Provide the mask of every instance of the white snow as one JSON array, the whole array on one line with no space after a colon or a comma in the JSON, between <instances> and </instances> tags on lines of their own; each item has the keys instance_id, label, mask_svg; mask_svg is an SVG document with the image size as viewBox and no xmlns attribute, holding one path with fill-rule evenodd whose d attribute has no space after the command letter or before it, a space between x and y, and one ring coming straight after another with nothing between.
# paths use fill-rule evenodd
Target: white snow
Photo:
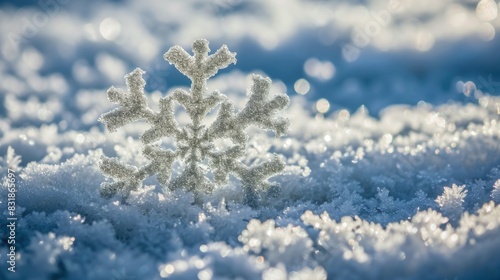
<instances>
[{"instance_id":1,"label":"white snow","mask_svg":"<svg viewBox=\"0 0 500 280\"><path fill-rule=\"evenodd\" d=\"M500 279L500 117L498 35L500 20L496 1L400 1L402 8L389 7L386 1L254 1L232 0L202 1L147 1L46 1L55 4L48 14L36 1L21 8L14 3L0 6L0 228L7 228L8 167L16 173L16 273L7 271L8 239L0 239L0 279L280 279ZM258 128L248 127L247 153L242 162L247 166L269 161L274 153L282 155L286 165L282 174L272 178L282 186L278 197L265 197L259 207L247 206L240 181L230 176L226 186L215 186L212 193L203 193L199 204L191 191L164 189L156 177L148 177L124 202L118 197L103 199L98 191L105 180L98 165L101 156L115 157L128 165L143 166L150 161L141 153L144 145L139 138L150 126L142 122L131 123L110 134L97 118L116 107L107 100L107 87L125 88L124 75L137 67L145 70L147 104L157 112L159 100L177 89L189 86L188 79L160 60L163 52L177 43L187 49L196 38L207 38L215 50L225 43L238 54L238 64L224 70L207 82L208 91L221 90L238 111L244 109L253 73L272 78L271 93L288 93L291 105L282 113L291 122L287 134L280 138ZM175 116L181 126L191 121L183 109L174 107ZM184 168L174 163L171 175L179 176ZM48 21L35 24L37 13L45 13ZM174 148L176 143L166 138L161 144L164 148ZM215 121L217 114L207 114L207 122ZM346 52L345 45L357 48L357 52Z\"/></svg>"}]
</instances>

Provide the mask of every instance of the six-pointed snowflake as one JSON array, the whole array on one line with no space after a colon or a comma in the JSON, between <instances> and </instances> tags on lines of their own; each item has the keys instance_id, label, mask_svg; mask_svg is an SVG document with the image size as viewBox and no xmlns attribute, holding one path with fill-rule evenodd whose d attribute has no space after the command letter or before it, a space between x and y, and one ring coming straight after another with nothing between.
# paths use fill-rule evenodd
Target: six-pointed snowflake
<instances>
[{"instance_id":1,"label":"six-pointed snowflake","mask_svg":"<svg viewBox=\"0 0 500 280\"><path fill-rule=\"evenodd\" d=\"M102 115L100 119L111 133L117 128L138 120L144 120L152 126L141 137L144 146L143 153L150 163L140 168L122 163L118 159L102 157L100 168L106 176L114 178L115 182L101 184L101 194L105 197L111 197L120 192L125 199L132 190L137 189L147 177L156 174L159 182L173 190L179 188L193 192L199 200L199 194L212 192L214 185L226 185L230 174L240 179L245 193L245 202L253 206L258 205L262 191L274 194L278 185L267 181L269 177L279 173L284 169L284 163L276 154L272 160L248 167L239 160L245 155L247 136L244 131L248 126L253 125L273 131L277 137L285 133L289 124L288 120L275 115L278 111L288 107L289 99L286 94L278 94L271 98L269 92L272 80L254 74L249 100L244 108L237 113L224 94L217 91L207 93L207 80L229 64L236 62L235 53L231 53L224 44L214 55L209 55L208 40L200 39L193 43L194 56L190 56L186 51L179 46L172 47L164 54L164 58L190 79L192 84L189 92L178 88L171 94L159 100L160 112L155 112L148 107L144 89L145 83L142 70L136 69L125 77L129 93L112 87L107 92L109 100L120 105L120 107ZM175 119L174 110L174 102L179 104L186 110L192 122L182 128ZM201 124L203 118L219 104L220 108L214 123L207 127ZM165 137L172 137L176 143L176 150L163 150L157 142ZM185 168L179 176L172 178L172 166L176 160L184 163ZM226 148L217 148L214 143L219 139L230 139L233 144Z\"/></svg>"}]
</instances>

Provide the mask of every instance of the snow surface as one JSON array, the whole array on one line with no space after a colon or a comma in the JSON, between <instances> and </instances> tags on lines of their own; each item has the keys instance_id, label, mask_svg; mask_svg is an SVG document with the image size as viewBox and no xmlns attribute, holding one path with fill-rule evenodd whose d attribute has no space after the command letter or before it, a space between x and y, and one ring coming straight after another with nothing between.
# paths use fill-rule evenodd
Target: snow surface
<instances>
[{"instance_id":1,"label":"snow surface","mask_svg":"<svg viewBox=\"0 0 500 280\"><path fill-rule=\"evenodd\" d=\"M392 9L386 1L254 1L232 0L200 1L44 1L1 2L0 8L0 177L6 177L8 166L16 170L17 186L16 273L7 271L7 185L4 180L0 188L0 279L326 279L500 279L500 74L498 2L490 0L474 1L400 1L402 8L393 12L367 44L361 45L358 30L364 30L376 16ZM226 43L239 61L208 81L208 91L220 89L239 110L244 107L253 72L273 79L272 93L287 92L292 102L284 114L291 122L288 135L275 139L273 134L250 127L246 165L271 159L273 153L284 155L287 165L283 174L272 178L283 186L280 194L256 209L245 204L241 183L232 177L229 184L203 196L201 205L195 203L193 193L163 189L154 176L145 180L144 187L132 192L125 204L118 197L107 200L99 195L99 185L106 180L97 166L103 153L139 167L147 163L139 137L149 125L135 122L111 134L97 121L101 114L117 107L106 99L106 89L112 86L124 88L123 76L137 67L145 69L149 106L156 110L159 98L179 87L187 88L189 81L161 58L164 52L177 43L188 49L197 38L207 38L213 51ZM177 107L176 117L181 125L190 122L187 114ZM349 44L358 47L357 55L342 48ZM167 139L161 144L169 148L175 143ZM175 176L183 170L174 166Z\"/></svg>"}]
</instances>

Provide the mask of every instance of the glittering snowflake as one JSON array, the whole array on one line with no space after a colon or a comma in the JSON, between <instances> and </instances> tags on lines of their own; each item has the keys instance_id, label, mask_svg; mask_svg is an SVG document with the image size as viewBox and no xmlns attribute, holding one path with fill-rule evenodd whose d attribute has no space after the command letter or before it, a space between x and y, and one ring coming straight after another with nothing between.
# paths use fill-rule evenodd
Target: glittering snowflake
<instances>
[{"instance_id":1,"label":"glittering snowflake","mask_svg":"<svg viewBox=\"0 0 500 280\"><path fill-rule=\"evenodd\" d=\"M235 55L224 45L216 52L209 56L208 40L201 39L195 41L192 45L194 56L189 55L181 46L173 46L164 54L164 58L190 79L192 83L189 92L178 88L171 94L160 99L159 104L160 112L155 112L148 107L144 92L145 82L142 76L145 72L140 69L136 69L125 77L129 93L112 87L107 92L110 101L121 106L102 115L100 119L111 133L117 128L138 120L144 120L152 126L141 137L144 146L143 153L150 163L140 168L125 164L114 158L102 157L100 168L105 175L114 179L113 183L102 183L101 188L101 195L109 198L120 192L125 199L132 190L138 189L146 178L156 174L159 182L172 190L180 188L194 193L198 200L201 193L210 193L215 185L220 186L227 184L229 174L233 175L241 181L245 194L245 202L253 206L258 205L263 191L272 194L279 190L279 184L267 182L268 178L281 172L284 168L284 162L276 154L272 160L248 167L239 160L245 156L247 137L244 130L251 125L274 131L277 137L285 133L289 124L287 119L277 116L277 112L287 107L290 101L286 94L278 94L271 98L269 91L272 80L254 74L249 100L241 111L236 112L232 103L228 101L226 96L218 91L207 93L207 80L229 64L236 63ZM175 119L174 110L174 102L179 104L186 110L192 122L182 128ZM157 142L166 137L172 137L176 143L176 150L163 150ZM205 116L219 104L220 108L214 122L207 127L201 123ZM185 168L179 176L172 178L172 166L177 160L184 163ZM232 145L226 148L217 148L214 143L219 139L231 139ZM207 176L209 172L214 176Z\"/></svg>"},{"instance_id":2,"label":"glittering snowflake","mask_svg":"<svg viewBox=\"0 0 500 280\"><path fill-rule=\"evenodd\" d=\"M464 209L463 204L464 200L467 195L468 190L465 190L465 185L459 186L453 183L452 187L444 187L443 194L437 197L435 201L437 202L443 214L449 218L453 221L457 221L461 216Z\"/></svg>"}]
</instances>

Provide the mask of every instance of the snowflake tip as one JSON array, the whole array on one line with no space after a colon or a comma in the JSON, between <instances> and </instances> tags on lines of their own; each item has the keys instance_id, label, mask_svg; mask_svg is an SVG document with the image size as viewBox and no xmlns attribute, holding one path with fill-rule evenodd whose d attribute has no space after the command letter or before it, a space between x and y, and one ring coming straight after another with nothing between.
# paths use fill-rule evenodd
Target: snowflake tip
<instances>
[{"instance_id":1,"label":"snowflake tip","mask_svg":"<svg viewBox=\"0 0 500 280\"><path fill-rule=\"evenodd\" d=\"M133 89L137 88L138 89L143 88L146 84L145 80L142 77L146 72L139 68L137 68L125 76L126 83L128 88Z\"/></svg>"},{"instance_id":2,"label":"snowflake tip","mask_svg":"<svg viewBox=\"0 0 500 280\"><path fill-rule=\"evenodd\" d=\"M227 46L228 45L223 44L221 48L216 52L221 55L221 60L228 61L228 65L231 63L236 64L237 62L236 55L238 54L235 52L230 52Z\"/></svg>"},{"instance_id":3,"label":"snowflake tip","mask_svg":"<svg viewBox=\"0 0 500 280\"><path fill-rule=\"evenodd\" d=\"M199 40L195 40L192 45L193 52L196 54L208 54L208 52L210 52L209 44L208 40L204 39L197 39Z\"/></svg>"},{"instance_id":4,"label":"snowflake tip","mask_svg":"<svg viewBox=\"0 0 500 280\"><path fill-rule=\"evenodd\" d=\"M112 102L113 103L118 103L123 101L124 99L124 94L122 90L118 89L113 86L112 86L107 90L107 94L108 100Z\"/></svg>"},{"instance_id":5,"label":"snowflake tip","mask_svg":"<svg viewBox=\"0 0 500 280\"><path fill-rule=\"evenodd\" d=\"M265 78L262 76L257 74L253 74L252 76L253 84L253 92L256 93L265 93L269 92L271 84L272 83L271 79L267 77Z\"/></svg>"},{"instance_id":6,"label":"snowflake tip","mask_svg":"<svg viewBox=\"0 0 500 280\"><path fill-rule=\"evenodd\" d=\"M278 94L280 95L276 95L276 96L272 102L274 106L272 106L280 110L285 108L289 105L290 101L289 97L284 94Z\"/></svg>"}]
</instances>

